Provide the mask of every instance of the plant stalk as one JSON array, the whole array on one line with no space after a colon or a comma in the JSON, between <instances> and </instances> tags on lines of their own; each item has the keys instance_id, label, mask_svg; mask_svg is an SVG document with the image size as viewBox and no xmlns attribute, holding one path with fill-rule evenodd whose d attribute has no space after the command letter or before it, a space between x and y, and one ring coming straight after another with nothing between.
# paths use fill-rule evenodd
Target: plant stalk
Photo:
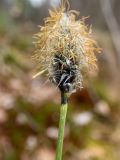
<instances>
[{"instance_id":1,"label":"plant stalk","mask_svg":"<svg viewBox=\"0 0 120 160\"><path fill-rule=\"evenodd\" d=\"M58 135L57 146L56 155L56 159L54 160L61 160L62 158L63 143L64 136L64 132L66 117L68 105L67 100L67 95L65 93L61 92L61 103L60 114L59 129Z\"/></svg>"}]
</instances>

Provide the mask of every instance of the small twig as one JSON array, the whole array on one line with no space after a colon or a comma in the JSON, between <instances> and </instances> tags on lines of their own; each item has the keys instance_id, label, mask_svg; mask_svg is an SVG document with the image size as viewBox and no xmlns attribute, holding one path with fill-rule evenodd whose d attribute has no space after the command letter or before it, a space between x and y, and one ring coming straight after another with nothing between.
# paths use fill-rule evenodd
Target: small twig
<instances>
[{"instance_id":1,"label":"small twig","mask_svg":"<svg viewBox=\"0 0 120 160\"><path fill-rule=\"evenodd\" d=\"M120 29L117 21L115 16L113 12L111 1L112 0L100 0L100 3L102 11L106 21L107 25L112 37L115 48L117 52L117 56L116 60L119 66L120 66Z\"/></svg>"},{"instance_id":2,"label":"small twig","mask_svg":"<svg viewBox=\"0 0 120 160\"><path fill-rule=\"evenodd\" d=\"M32 78L34 79L39 76L46 72L48 70L46 69L44 70L43 70L34 75L33 76Z\"/></svg>"}]
</instances>

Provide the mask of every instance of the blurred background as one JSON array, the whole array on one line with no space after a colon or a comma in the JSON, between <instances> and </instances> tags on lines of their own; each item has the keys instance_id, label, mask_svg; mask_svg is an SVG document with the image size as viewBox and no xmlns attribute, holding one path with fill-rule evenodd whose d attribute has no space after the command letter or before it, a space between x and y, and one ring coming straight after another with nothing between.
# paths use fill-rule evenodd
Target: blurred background
<instances>
[{"instance_id":1,"label":"blurred background","mask_svg":"<svg viewBox=\"0 0 120 160\"><path fill-rule=\"evenodd\" d=\"M60 0L0 0L0 160L54 160L58 129L59 117L60 94L51 83L48 82L44 76L32 80L32 76L35 72L34 68L36 64L30 59L34 51L33 39L33 35L39 31L38 25L43 25L44 23L43 19L48 15L48 9L58 6ZM98 59L99 70L95 73L91 75L83 89L71 95L69 102L69 107L65 131L65 135L63 155L64 160L120 160L120 77L120 7L120 0L71 0L70 2L71 8L81 12L79 18L90 16L86 20L86 24L92 25L94 36L102 50L102 53L97 55Z\"/></svg>"}]
</instances>

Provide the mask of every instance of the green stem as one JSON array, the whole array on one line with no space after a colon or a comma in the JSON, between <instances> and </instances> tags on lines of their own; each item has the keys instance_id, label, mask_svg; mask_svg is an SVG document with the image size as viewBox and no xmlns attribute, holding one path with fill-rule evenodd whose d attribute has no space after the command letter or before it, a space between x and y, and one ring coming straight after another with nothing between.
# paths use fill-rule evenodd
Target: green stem
<instances>
[{"instance_id":1,"label":"green stem","mask_svg":"<svg viewBox=\"0 0 120 160\"><path fill-rule=\"evenodd\" d=\"M66 94L62 93L61 94L61 103L60 114L59 129L58 138L57 143L56 158L55 160L61 160L62 158L63 143L64 136L64 132L66 117L68 104L67 103L67 98Z\"/></svg>"}]
</instances>

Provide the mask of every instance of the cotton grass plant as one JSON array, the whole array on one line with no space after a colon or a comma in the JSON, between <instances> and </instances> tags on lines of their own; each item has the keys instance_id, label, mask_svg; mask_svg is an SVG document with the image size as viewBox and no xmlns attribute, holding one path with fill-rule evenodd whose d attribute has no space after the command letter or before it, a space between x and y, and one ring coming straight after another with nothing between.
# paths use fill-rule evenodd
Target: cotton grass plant
<instances>
[{"instance_id":1,"label":"cotton grass plant","mask_svg":"<svg viewBox=\"0 0 120 160\"><path fill-rule=\"evenodd\" d=\"M56 160L61 160L62 156L63 141L64 137L64 133L65 123L68 105L68 99L70 94L78 88L82 89L84 80L83 71L93 71L97 69L97 61L95 53L100 52L100 50L96 42L93 38L91 28L85 25L84 18L77 20L76 19L79 13L75 11L69 9L69 4L66 0L61 2L61 4L59 7L49 11L50 16L46 18L44 26L40 26L40 31L35 36L35 49L36 47L35 53L33 57L36 61L38 67L42 70L36 74L34 78L46 72L48 77L50 81L56 85L59 89L61 93L61 101L60 114L59 131L57 145L56 156Z\"/></svg>"}]
</instances>

